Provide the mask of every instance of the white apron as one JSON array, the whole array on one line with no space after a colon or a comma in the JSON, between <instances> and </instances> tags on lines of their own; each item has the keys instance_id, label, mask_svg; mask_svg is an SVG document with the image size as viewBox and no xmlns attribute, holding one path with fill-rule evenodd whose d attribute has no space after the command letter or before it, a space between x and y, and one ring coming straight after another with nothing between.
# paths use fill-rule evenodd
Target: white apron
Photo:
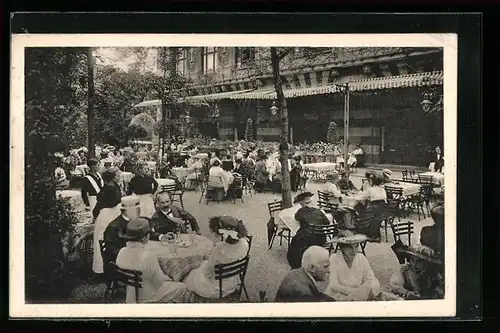
<instances>
[{"instance_id":1,"label":"white apron","mask_svg":"<svg viewBox=\"0 0 500 333\"><path fill-rule=\"evenodd\" d=\"M92 212L96 205L97 201L97 196L88 196L88 198L90 206L90 211Z\"/></svg>"},{"instance_id":2,"label":"white apron","mask_svg":"<svg viewBox=\"0 0 500 333\"><path fill-rule=\"evenodd\" d=\"M155 208L152 195L150 194L144 194L136 196L139 198L140 204L140 216L142 217L146 217L151 218L155 212Z\"/></svg>"},{"instance_id":3,"label":"white apron","mask_svg":"<svg viewBox=\"0 0 500 333\"><path fill-rule=\"evenodd\" d=\"M93 239L94 243L93 266L93 271L98 274L103 273L103 260L99 244L99 240L102 240L104 232L108 225L121 214L120 204L119 204L112 208L104 208L100 210L99 214L96 219L95 223Z\"/></svg>"}]
</instances>

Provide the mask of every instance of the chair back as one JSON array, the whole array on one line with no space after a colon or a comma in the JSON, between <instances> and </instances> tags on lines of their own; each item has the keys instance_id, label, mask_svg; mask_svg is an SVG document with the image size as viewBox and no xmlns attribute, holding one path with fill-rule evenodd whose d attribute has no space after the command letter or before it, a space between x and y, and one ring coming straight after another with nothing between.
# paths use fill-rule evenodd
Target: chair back
<instances>
[{"instance_id":1,"label":"chair back","mask_svg":"<svg viewBox=\"0 0 500 333\"><path fill-rule=\"evenodd\" d=\"M418 175L418 182L421 184L433 184L433 176L427 175Z\"/></svg>"},{"instance_id":2,"label":"chair back","mask_svg":"<svg viewBox=\"0 0 500 333\"><path fill-rule=\"evenodd\" d=\"M142 272L134 270L126 269L118 267L115 263L111 262L110 265L114 275L114 278L118 281L124 284L135 288L135 297L136 303L138 303L139 295L139 289L143 287Z\"/></svg>"},{"instance_id":3,"label":"chair back","mask_svg":"<svg viewBox=\"0 0 500 333\"><path fill-rule=\"evenodd\" d=\"M274 215L275 213L280 211L283 210L283 201L280 200L280 201L275 200L274 202L267 203L270 216L270 217L274 217Z\"/></svg>"},{"instance_id":4,"label":"chair back","mask_svg":"<svg viewBox=\"0 0 500 333\"><path fill-rule=\"evenodd\" d=\"M222 284L224 279L227 279L235 276L239 276L240 280L240 286L239 293L241 296L241 290L244 285L244 281L249 261L250 257L249 254L242 259L234 261L230 263L224 264L216 264L214 268L214 272L215 272L214 276L215 280L219 281L219 298L222 298Z\"/></svg>"},{"instance_id":5,"label":"chair back","mask_svg":"<svg viewBox=\"0 0 500 333\"><path fill-rule=\"evenodd\" d=\"M389 199L402 199L403 197L403 189L401 188L389 186L385 186L385 188L388 200Z\"/></svg>"},{"instance_id":6,"label":"chair back","mask_svg":"<svg viewBox=\"0 0 500 333\"><path fill-rule=\"evenodd\" d=\"M177 189L177 185L173 184L171 185L161 185L160 189L160 193L166 192L168 193L175 192Z\"/></svg>"},{"instance_id":7,"label":"chair back","mask_svg":"<svg viewBox=\"0 0 500 333\"><path fill-rule=\"evenodd\" d=\"M411 246L411 239L412 235L414 232L414 223L411 221L403 221L401 222L392 222L391 226L394 236L395 241L399 240L402 241L400 236L407 236L408 244L406 245Z\"/></svg>"},{"instance_id":8,"label":"chair back","mask_svg":"<svg viewBox=\"0 0 500 333\"><path fill-rule=\"evenodd\" d=\"M323 201L328 202L331 196L329 193L318 190L317 193L318 191L318 201Z\"/></svg>"},{"instance_id":9,"label":"chair back","mask_svg":"<svg viewBox=\"0 0 500 333\"><path fill-rule=\"evenodd\" d=\"M403 181L405 181L409 179L409 171L407 170L402 170L402 177Z\"/></svg>"}]
</instances>

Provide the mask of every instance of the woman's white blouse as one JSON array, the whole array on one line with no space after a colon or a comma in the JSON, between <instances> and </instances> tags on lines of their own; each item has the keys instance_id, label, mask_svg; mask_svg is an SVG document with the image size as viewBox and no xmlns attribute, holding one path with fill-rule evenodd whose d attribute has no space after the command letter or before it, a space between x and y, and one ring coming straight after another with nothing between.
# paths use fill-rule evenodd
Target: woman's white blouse
<instances>
[{"instance_id":1,"label":"woman's white blouse","mask_svg":"<svg viewBox=\"0 0 500 333\"><path fill-rule=\"evenodd\" d=\"M387 202L387 195L384 187L378 186L368 186L363 192L363 196L364 200L369 201L377 201L382 200L386 202Z\"/></svg>"}]
</instances>

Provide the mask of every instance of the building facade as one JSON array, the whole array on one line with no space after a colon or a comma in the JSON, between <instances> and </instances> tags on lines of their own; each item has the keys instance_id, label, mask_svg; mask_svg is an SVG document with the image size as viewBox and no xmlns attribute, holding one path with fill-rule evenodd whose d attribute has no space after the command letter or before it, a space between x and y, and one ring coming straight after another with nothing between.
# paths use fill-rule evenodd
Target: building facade
<instances>
[{"instance_id":1,"label":"building facade","mask_svg":"<svg viewBox=\"0 0 500 333\"><path fill-rule=\"evenodd\" d=\"M353 147L359 143L364 148L367 163L414 164L425 165L428 161L427 155L430 149L443 143L443 124L442 109L431 114L422 110L421 103L426 94L441 95L442 91L443 50L438 48L369 48L325 48L319 49L287 48L288 55L281 61L281 74L288 107L290 141L294 143L318 141L326 141L328 124L334 120L338 125L339 134L343 135L345 101L337 85L349 84L349 145ZM176 113L173 117L189 114L195 123L195 134L222 139L238 140L244 138L245 124L249 118L254 119L256 140L275 141L280 138L280 115L271 113L270 108L276 98L273 82L269 48L190 47L177 50L177 71L191 79L193 83L184 92L184 99L200 104L187 105Z\"/></svg>"}]
</instances>

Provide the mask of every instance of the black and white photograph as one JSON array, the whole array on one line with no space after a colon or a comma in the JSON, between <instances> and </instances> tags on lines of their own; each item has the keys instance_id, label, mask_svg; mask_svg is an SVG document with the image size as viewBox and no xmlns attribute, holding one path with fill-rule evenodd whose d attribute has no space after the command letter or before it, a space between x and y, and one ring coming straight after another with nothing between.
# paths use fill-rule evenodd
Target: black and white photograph
<instances>
[{"instance_id":1,"label":"black and white photograph","mask_svg":"<svg viewBox=\"0 0 500 333\"><path fill-rule=\"evenodd\" d=\"M42 317L91 317L268 316L371 317L384 316L455 316L456 288L456 130L457 35L436 34L346 35L209 35L13 35L11 103L11 176L19 185L11 188L10 253L11 314Z\"/></svg>"}]
</instances>

